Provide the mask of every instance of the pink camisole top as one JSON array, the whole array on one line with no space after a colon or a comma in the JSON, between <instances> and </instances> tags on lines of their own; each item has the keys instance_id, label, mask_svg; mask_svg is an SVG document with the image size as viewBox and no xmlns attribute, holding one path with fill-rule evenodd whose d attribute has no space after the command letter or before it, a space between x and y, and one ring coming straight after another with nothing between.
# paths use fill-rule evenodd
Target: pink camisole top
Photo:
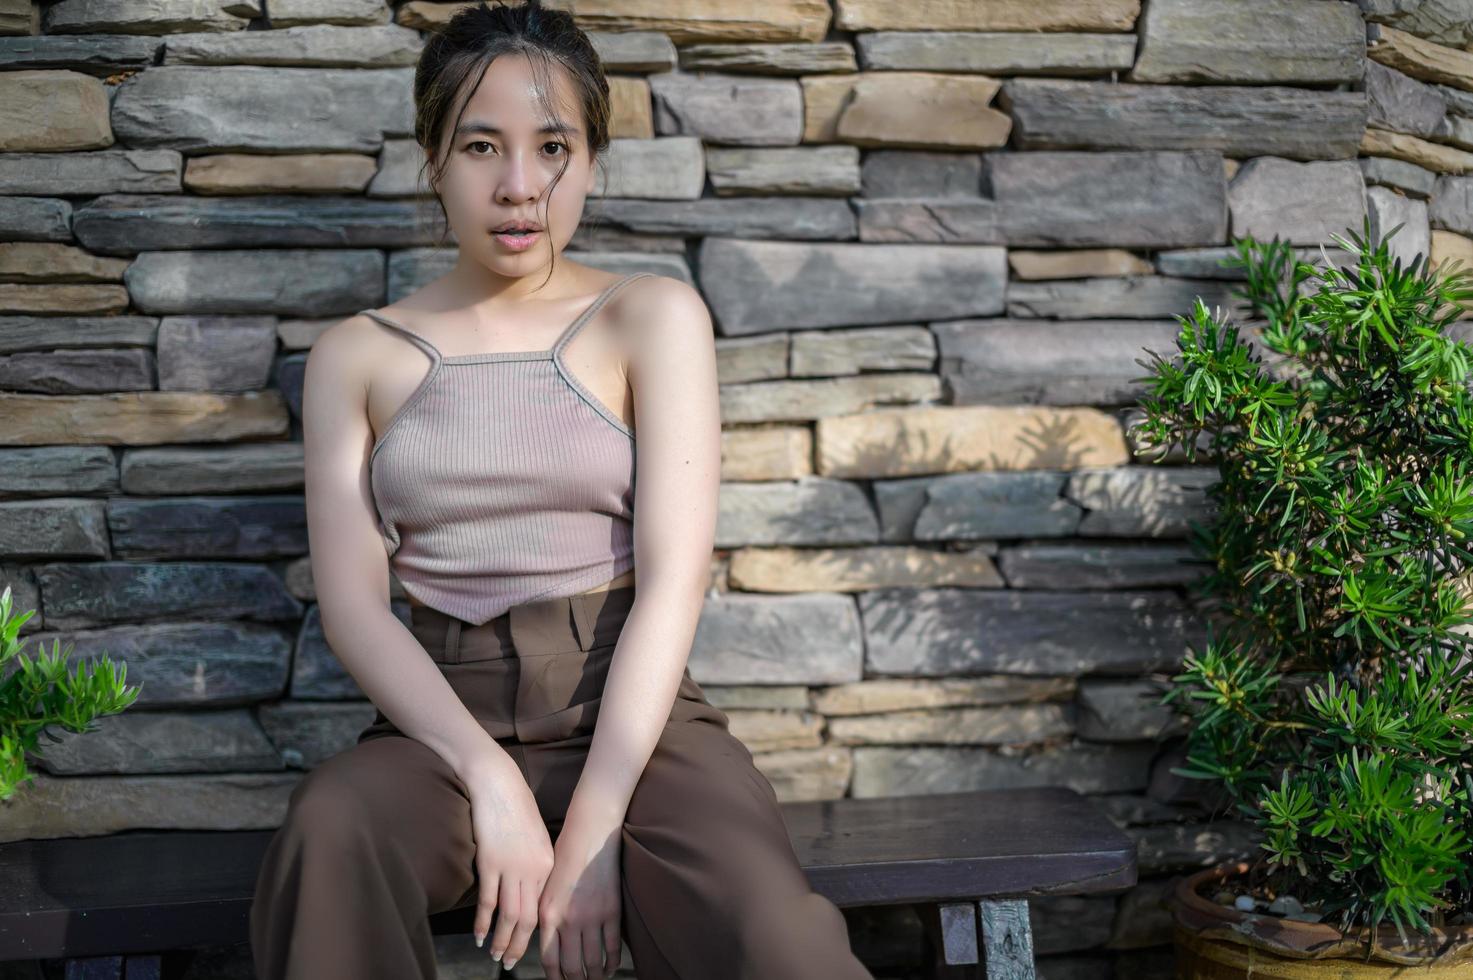
<instances>
[{"instance_id":1,"label":"pink camisole top","mask_svg":"<svg viewBox=\"0 0 1473 980\"><path fill-rule=\"evenodd\" d=\"M629 274L607 287L564 331L551 349L445 356L422 334L371 309L361 312L409 337L432 361L423 380L395 413L371 450L368 476L390 564L406 593L421 603L477 626L526 601L577 594L633 568L634 434L624 421L597 399L567 367L563 355L569 342L618 288L651 272Z\"/></svg>"}]
</instances>

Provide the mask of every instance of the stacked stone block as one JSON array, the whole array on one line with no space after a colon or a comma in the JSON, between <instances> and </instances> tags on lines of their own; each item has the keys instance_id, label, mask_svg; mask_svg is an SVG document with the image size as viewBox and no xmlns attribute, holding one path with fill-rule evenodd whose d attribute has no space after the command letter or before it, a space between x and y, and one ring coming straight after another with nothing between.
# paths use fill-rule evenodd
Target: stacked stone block
<instances>
[{"instance_id":1,"label":"stacked stone block","mask_svg":"<svg viewBox=\"0 0 1473 980\"><path fill-rule=\"evenodd\" d=\"M1239 317L1237 274L1221 265L1237 235L1287 239L1315 262L1338 254L1329 238L1370 220L1403 259L1473 260L1473 3L1468 0L746 0L577 0L576 13L610 72L614 143L569 255L615 272L646 270L697 284L714 314L721 386L723 479L711 584L689 665L785 800L1061 784L1088 794L1140 843L1140 885L1125 895L1031 902L1041 972L1052 979L1170 975L1170 934L1161 896L1186 871L1254 851L1252 828L1203 816L1199 787L1179 778L1181 722L1154 699L1206 631L1191 602L1190 524L1207 518L1211 461L1149 452L1133 437L1145 350L1167 353L1194 300ZM0 0L0 577L36 615L23 631L31 647L72 644L75 662L107 652L144 688L134 708L47 748L35 782L0 812L0 841L160 828L273 828L302 773L349 744L374 711L324 640L315 603L302 497L301 384L306 353L322 330L355 311L392 302L446 271L454 260L419 172L410 84L421 45L460 5L423 0ZM918 961L919 927L905 912L851 911L851 932L879 975L901 976ZM446 976L482 967L447 943ZM236 950L208 974L246 976Z\"/></svg>"}]
</instances>

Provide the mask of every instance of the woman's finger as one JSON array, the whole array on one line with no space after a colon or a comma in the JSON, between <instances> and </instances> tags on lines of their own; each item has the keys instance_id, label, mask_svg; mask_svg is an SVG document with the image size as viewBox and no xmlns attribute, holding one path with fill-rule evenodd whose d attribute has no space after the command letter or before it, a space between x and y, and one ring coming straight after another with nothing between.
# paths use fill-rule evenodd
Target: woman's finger
<instances>
[{"instance_id":1,"label":"woman's finger","mask_svg":"<svg viewBox=\"0 0 1473 980\"><path fill-rule=\"evenodd\" d=\"M497 906L500 875L493 873L481 879L478 895L477 911L474 918L473 931L478 946L483 945L486 935L490 930L494 910Z\"/></svg>"},{"instance_id":2,"label":"woman's finger","mask_svg":"<svg viewBox=\"0 0 1473 980\"><path fill-rule=\"evenodd\" d=\"M581 944L581 958L586 976L590 978L600 978L604 973L602 929L601 923L595 923L580 932Z\"/></svg>"},{"instance_id":3,"label":"woman's finger","mask_svg":"<svg viewBox=\"0 0 1473 980\"><path fill-rule=\"evenodd\" d=\"M605 963L604 978L611 978L618 970L621 958L622 947L620 921L617 914L603 923L602 931L605 957Z\"/></svg>"},{"instance_id":4,"label":"woman's finger","mask_svg":"<svg viewBox=\"0 0 1473 980\"><path fill-rule=\"evenodd\" d=\"M559 975L567 980L582 980L586 975L583 959L582 939L579 931L565 923L559 931L559 946L561 963Z\"/></svg>"}]
</instances>

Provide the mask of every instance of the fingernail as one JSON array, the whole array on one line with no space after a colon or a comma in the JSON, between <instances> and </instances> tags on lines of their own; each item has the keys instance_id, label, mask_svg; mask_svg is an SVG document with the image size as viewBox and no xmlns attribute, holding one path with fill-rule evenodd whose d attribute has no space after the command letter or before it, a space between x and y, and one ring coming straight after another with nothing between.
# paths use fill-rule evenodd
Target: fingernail
<instances>
[{"instance_id":1,"label":"fingernail","mask_svg":"<svg viewBox=\"0 0 1473 980\"><path fill-rule=\"evenodd\" d=\"M485 934L478 934L475 938L476 945L478 948L482 947L485 939Z\"/></svg>"},{"instance_id":2,"label":"fingernail","mask_svg":"<svg viewBox=\"0 0 1473 980\"><path fill-rule=\"evenodd\" d=\"M508 970L512 968L516 962L515 958L507 960L503 965L503 968Z\"/></svg>"},{"instance_id":3,"label":"fingernail","mask_svg":"<svg viewBox=\"0 0 1473 980\"><path fill-rule=\"evenodd\" d=\"M492 953L492 959L497 961L501 961L500 960L505 951L503 950L494 950Z\"/></svg>"}]
</instances>

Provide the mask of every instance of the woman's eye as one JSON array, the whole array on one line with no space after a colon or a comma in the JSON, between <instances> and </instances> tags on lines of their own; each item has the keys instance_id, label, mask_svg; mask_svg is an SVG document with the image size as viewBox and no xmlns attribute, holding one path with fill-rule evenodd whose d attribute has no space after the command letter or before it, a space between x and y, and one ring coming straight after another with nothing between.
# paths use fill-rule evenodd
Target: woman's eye
<instances>
[{"instance_id":1,"label":"woman's eye","mask_svg":"<svg viewBox=\"0 0 1473 980\"><path fill-rule=\"evenodd\" d=\"M490 147L493 145L486 141L474 141L465 147L475 154L475 147L482 146ZM562 144L555 141L551 141L543 144L543 148L552 147L557 147L559 152L566 152L566 147ZM477 153L476 155L485 155Z\"/></svg>"}]
</instances>

